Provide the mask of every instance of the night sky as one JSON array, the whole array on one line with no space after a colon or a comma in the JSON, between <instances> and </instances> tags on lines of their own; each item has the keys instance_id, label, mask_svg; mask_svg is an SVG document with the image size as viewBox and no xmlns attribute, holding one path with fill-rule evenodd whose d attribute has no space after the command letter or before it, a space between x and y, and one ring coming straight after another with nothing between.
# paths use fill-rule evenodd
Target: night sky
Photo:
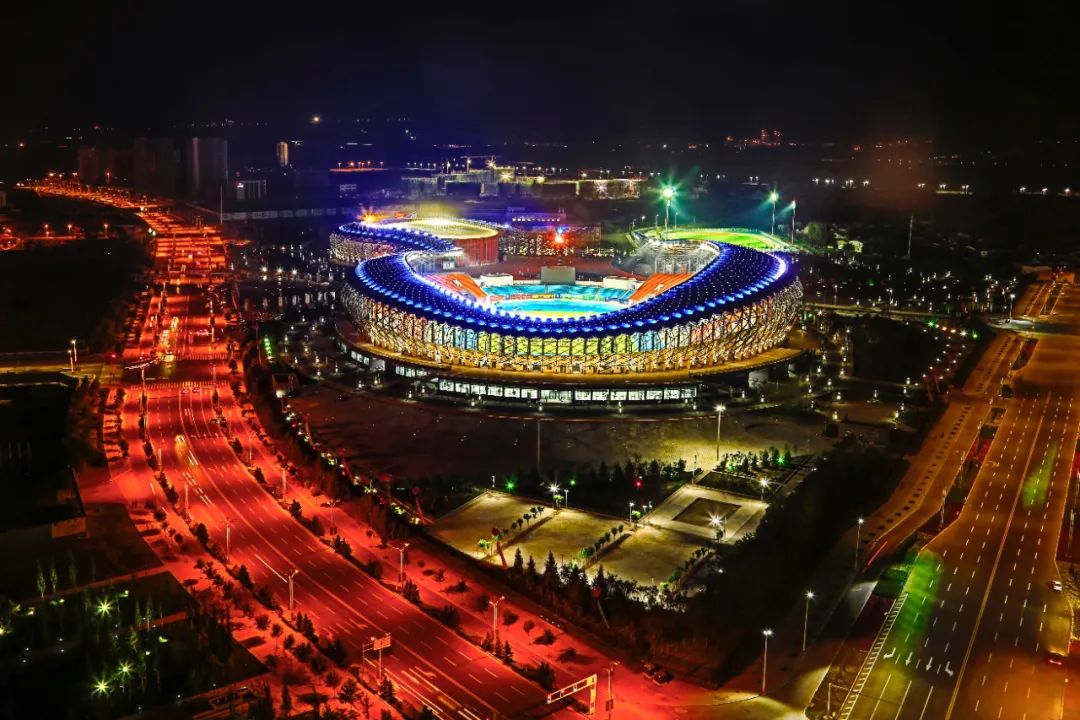
<instances>
[{"instance_id":1,"label":"night sky","mask_svg":"<svg viewBox=\"0 0 1080 720\"><path fill-rule=\"evenodd\" d=\"M1067 4L973 2L966 10L949 3L799 3L735 1L693 4L714 10L690 10L691 3L439 3L349 3L315 12L304 4L158 3L13 3L0 49L6 76L0 88L0 127L97 123L131 129L224 118L287 123L319 112L328 119L405 114L448 138L468 132L523 139L663 138L714 139L778 126L788 138L812 140L870 140L910 134L943 142L1008 142L1018 138L1075 138L1079 124L1076 85L1080 65L1072 16L1058 14Z\"/></svg>"}]
</instances>

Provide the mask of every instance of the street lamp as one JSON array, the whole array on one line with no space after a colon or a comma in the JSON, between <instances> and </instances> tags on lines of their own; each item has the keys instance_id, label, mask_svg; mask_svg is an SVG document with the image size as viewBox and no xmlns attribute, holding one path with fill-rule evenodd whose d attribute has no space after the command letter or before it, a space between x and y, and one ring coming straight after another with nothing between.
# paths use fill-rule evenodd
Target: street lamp
<instances>
[{"instance_id":1,"label":"street lamp","mask_svg":"<svg viewBox=\"0 0 1080 720\"><path fill-rule=\"evenodd\" d=\"M775 236L775 216L776 204L779 198L779 194L775 191L771 191L768 197L771 204L772 217L771 226L771 234Z\"/></svg>"},{"instance_id":2,"label":"street lamp","mask_svg":"<svg viewBox=\"0 0 1080 720\"><path fill-rule=\"evenodd\" d=\"M857 572L858 567L860 551L861 533L861 529L865 521L861 516L857 521L857 539L855 549L855 569Z\"/></svg>"},{"instance_id":3,"label":"street lamp","mask_svg":"<svg viewBox=\"0 0 1080 720\"><path fill-rule=\"evenodd\" d=\"M559 495L560 488L557 484L553 483L549 485L548 489L551 493L557 509L558 509L560 496Z\"/></svg>"},{"instance_id":4,"label":"street lamp","mask_svg":"<svg viewBox=\"0 0 1080 720\"><path fill-rule=\"evenodd\" d=\"M1013 306L1015 298L1016 297L1015 293L1010 293L1009 296L1010 300L1009 311L1009 321L1011 322L1013 318Z\"/></svg>"},{"instance_id":5,"label":"street lamp","mask_svg":"<svg viewBox=\"0 0 1080 720\"><path fill-rule=\"evenodd\" d=\"M761 478L759 481L760 490L761 494L761 499L763 503L764 497L764 493L769 485L769 481L765 478Z\"/></svg>"},{"instance_id":6,"label":"street lamp","mask_svg":"<svg viewBox=\"0 0 1080 720\"><path fill-rule=\"evenodd\" d=\"M671 202L675 194L674 188L667 186L663 188L663 189L661 194L665 201L665 235L668 231L670 208Z\"/></svg>"},{"instance_id":7,"label":"street lamp","mask_svg":"<svg viewBox=\"0 0 1080 720\"><path fill-rule=\"evenodd\" d=\"M708 523L713 529L715 533L718 542L723 537L724 531L724 520L718 515L710 515Z\"/></svg>"},{"instance_id":8,"label":"street lamp","mask_svg":"<svg viewBox=\"0 0 1080 720\"><path fill-rule=\"evenodd\" d=\"M764 640L764 647L762 668L761 689L761 694L764 695L766 690L767 658L768 648L768 640L773 635L773 631L770 629L763 629L762 633Z\"/></svg>"},{"instance_id":9,"label":"street lamp","mask_svg":"<svg viewBox=\"0 0 1080 720\"><path fill-rule=\"evenodd\" d=\"M630 501L629 504L629 519L631 523L632 525L634 521L633 516L633 509L635 505L634 501Z\"/></svg>"},{"instance_id":10,"label":"street lamp","mask_svg":"<svg viewBox=\"0 0 1080 720\"><path fill-rule=\"evenodd\" d=\"M804 622L802 645L802 652L805 654L807 642L808 622L810 601L814 599L814 593L808 590L805 594L806 603L805 607Z\"/></svg>"},{"instance_id":11,"label":"street lamp","mask_svg":"<svg viewBox=\"0 0 1080 720\"><path fill-rule=\"evenodd\" d=\"M328 501L329 509L329 517L330 533L333 535L337 535L336 529L335 527L333 518L334 514L334 508L338 505L340 501L336 499L331 499Z\"/></svg>"},{"instance_id":12,"label":"street lamp","mask_svg":"<svg viewBox=\"0 0 1080 720\"><path fill-rule=\"evenodd\" d=\"M792 212L791 235L791 240L794 244L795 239L796 225L796 202L794 199L790 205Z\"/></svg>"},{"instance_id":13,"label":"street lamp","mask_svg":"<svg viewBox=\"0 0 1080 720\"><path fill-rule=\"evenodd\" d=\"M493 643L497 652L498 634L498 606L505 598L505 596L500 596L496 599L488 601L492 608L493 613L492 620L492 631Z\"/></svg>"},{"instance_id":14,"label":"street lamp","mask_svg":"<svg viewBox=\"0 0 1080 720\"><path fill-rule=\"evenodd\" d=\"M70 339L70 344L72 348L74 362L78 362L77 353L77 346L76 339Z\"/></svg>"},{"instance_id":15,"label":"street lamp","mask_svg":"<svg viewBox=\"0 0 1080 720\"><path fill-rule=\"evenodd\" d=\"M402 543L399 547L399 584L403 585L405 579L404 566L404 560L405 550L409 547L409 543Z\"/></svg>"},{"instance_id":16,"label":"street lamp","mask_svg":"<svg viewBox=\"0 0 1080 720\"><path fill-rule=\"evenodd\" d=\"M719 463L720 457L720 431L722 415L726 408L724 404L718 404L715 408L717 415L716 451L716 462Z\"/></svg>"}]
</instances>

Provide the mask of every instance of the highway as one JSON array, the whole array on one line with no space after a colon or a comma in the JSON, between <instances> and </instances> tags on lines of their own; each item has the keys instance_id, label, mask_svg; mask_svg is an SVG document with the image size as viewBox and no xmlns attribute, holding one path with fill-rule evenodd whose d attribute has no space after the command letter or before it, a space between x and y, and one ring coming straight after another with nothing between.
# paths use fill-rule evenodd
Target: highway
<instances>
[{"instance_id":1,"label":"highway","mask_svg":"<svg viewBox=\"0 0 1080 720\"><path fill-rule=\"evenodd\" d=\"M158 267L170 274L165 328L176 318L175 360L146 368L149 436L183 504L186 490L192 516L206 525L211 539L221 547L228 545L231 563L245 565L256 585L266 585L283 608L288 606L288 587L283 578L295 569L295 608L311 617L321 635L342 639L352 662L360 662L363 647L375 637L391 634L393 646L382 660L400 695L430 706L438 717L471 720L548 715L544 691L340 557L294 520L252 477L228 443L213 406L214 377L223 413L248 452L247 428L227 383L224 344L219 336L211 346L209 297L198 289L214 262L202 262L181 279L175 275L176 257L212 258L202 233L191 233L175 222L154 218L159 230ZM142 384L140 370L129 370L124 427L137 428ZM126 351L127 360L145 359L160 342L154 323L144 322L138 341ZM162 495L144 465L121 483L130 496ZM270 480L281 475L275 457L258 441L251 444L255 462ZM150 315L158 311L160 284L151 302ZM564 708L555 715L572 714Z\"/></svg>"},{"instance_id":2,"label":"highway","mask_svg":"<svg viewBox=\"0 0 1080 720\"><path fill-rule=\"evenodd\" d=\"M867 665L839 715L864 720L979 718L1062 718L1066 668L1047 662L1051 653L1067 653L1071 614L1064 596L1050 587L1058 575L1055 556L1072 471L1080 414L1080 382L1075 373L1075 358L1080 356L1080 289L1066 287L1056 307L1062 320L1077 331L1042 337L1022 373L1014 398L1007 400L997 433L958 519L923 548L882 635L868 656Z\"/></svg>"}]
</instances>

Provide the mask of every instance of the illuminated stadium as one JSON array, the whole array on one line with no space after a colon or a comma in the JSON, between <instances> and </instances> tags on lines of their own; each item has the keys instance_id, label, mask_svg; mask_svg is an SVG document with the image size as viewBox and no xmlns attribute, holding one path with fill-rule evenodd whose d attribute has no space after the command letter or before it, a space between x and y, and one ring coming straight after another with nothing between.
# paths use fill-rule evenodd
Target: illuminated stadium
<instances>
[{"instance_id":1,"label":"illuminated stadium","mask_svg":"<svg viewBox=\"0 0 1080 720\"><path fill-rule=\"evenodd\" d=\"M456 247L462 250L459 261L472 266L497 262L499 239L504 227L482 221L451 218L395 218L376 223L357 222L345 224L330 236L330 258L332 262L351 266L361 261L404 250L440 251L448 247Z\"/></svg>"},{"instance_id":2,"label":"illuminated stadium","mask_svg":"<svg viewBox=\"0 0 1080 720\"><path fill-rule=\"evenodd\" d=\"M626 384L661 384L659 400L684 399L696 396L692 386L706 376L747 370L790 358L798 352L782 347L799 309L803 289L784 258L744 247L705 239L696 249L707 260L688 272L655 272L646 277L624 274L579 281L572 266L541 267L539 277L521 278L502 272L471 274L461 271L463 250L453 242L409 226L352 226L339 228L339 235L356 237L379 252L370 254L348 275L342 298L352 327L342 332L343 346L356 357L390 373L431 382L438 390L473 396L491 395L559 402L638 400Z\"/></svg>"}]
</instances>

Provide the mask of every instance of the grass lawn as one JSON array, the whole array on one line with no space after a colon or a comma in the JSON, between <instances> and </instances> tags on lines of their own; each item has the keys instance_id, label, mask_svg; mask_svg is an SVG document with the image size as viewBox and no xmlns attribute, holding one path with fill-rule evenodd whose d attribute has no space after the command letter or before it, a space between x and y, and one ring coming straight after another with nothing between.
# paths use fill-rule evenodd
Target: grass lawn
<instances>
[{"instance_id":1,"label":"grass lawn","mask_svg":"<svg viewBox=\"0 0 1080 720\"><path fill-rule=\"evenodd\" d=\"M763 251L785 250L786 246L762 234L750 232L737 231L714 228L687 228L667 232L666 237L673 240L708 240L737 245Z\"/></svg>"}]
</instances>

